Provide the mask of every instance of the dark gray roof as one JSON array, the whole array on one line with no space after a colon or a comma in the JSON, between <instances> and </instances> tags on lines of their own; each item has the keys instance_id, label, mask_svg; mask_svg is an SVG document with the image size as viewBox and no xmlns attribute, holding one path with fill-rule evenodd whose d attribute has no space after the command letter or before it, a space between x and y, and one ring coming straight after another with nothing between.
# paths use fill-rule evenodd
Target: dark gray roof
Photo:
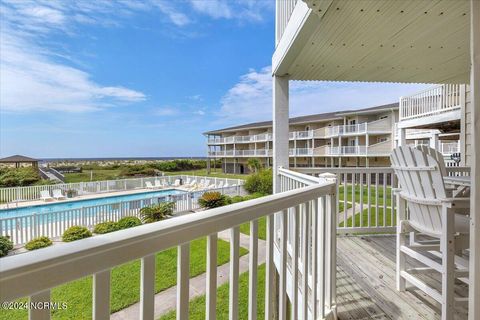
<instances>
[{"instance_id":1,"label":"dark gray roof","mask_svg":"<svg viewBox=\"0 0 480 320\"><path fill-rule=\"evenodd\" d=\"M399 104L397 103L392 103L384 105L361 109L342 111L333 112L317 114L295 117L289 119L289 124L297 124L313 122L326 121L330 120L341 119L345 115L353 113L362 113L377 112L383 110L397 109ZM264 121L260 122L256 122L242 125L234 126L216 130L206 132L203 134L213 134L226 132L231 131L235 131L247 129L260 128L267 128L272 126L272 121Z\"/></svg>"},{"instance_id":2,"label":"dark gray roof","mask_svg":"<svg viewBox=\"0 0 480 320\"><path fill-rule=\"evenodd\" d=\"M36 159L20 155L14 155L12 156L11 156L3 158L0 159L0 162L8 163L19 162L38 162L38 160Z\"/></svg>"}]
</instances>

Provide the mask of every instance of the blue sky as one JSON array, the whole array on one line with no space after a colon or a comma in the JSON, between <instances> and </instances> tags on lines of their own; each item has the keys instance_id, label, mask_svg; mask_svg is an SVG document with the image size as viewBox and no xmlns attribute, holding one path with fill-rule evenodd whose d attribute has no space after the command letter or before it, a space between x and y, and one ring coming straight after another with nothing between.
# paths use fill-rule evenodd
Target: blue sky
<instances>
[{"instance_id":1,"label":"blue sky","mask_svg":"<svg viewBox=\"0 0 480 320\"><path fill-rule=\"evenodd\" d=\"M19 154L37 157L204 156L206 152L205 140L201 133L209 130L254 121L271 119L271 86L270 65L274 44L274 1L260 0L218 1L214 0L170 1L157 0L93 1L2 1L0 5L1 20L0 49L0 156ZM366 107L398 100L399 96L425 87L421 85L347 83L296 83L291 85L291 115L298 115Z\"/></svg>"}]
</instances>

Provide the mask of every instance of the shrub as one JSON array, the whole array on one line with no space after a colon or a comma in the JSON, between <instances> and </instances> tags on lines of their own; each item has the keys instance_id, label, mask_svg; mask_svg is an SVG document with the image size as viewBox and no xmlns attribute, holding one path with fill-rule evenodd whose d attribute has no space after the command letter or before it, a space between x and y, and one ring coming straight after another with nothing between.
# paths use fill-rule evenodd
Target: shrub
<instances>
[{"instance_id":1,"label":"shrub","mask_svg":"<svg viewBox=\"0 0 480 320\"><path fill-rule=\"evenodd\" d=\"M223 206L227 204L228 204L227 198L219 192L205 192L199 199L198 201L199 205L203 208L207 208L209 209Z\"/></svg>"},{"instance_id":2,"label":"shrub","mask_svg":"<svg viewBox=\"0 0 480 320\"><path fill-rule=\"evenodd\" d=\"M7 255L9 251L13 249L13 242L11 241L9 236L0 236L0 257L6 256Z\"/></svg>"},{"instance_id":3,"label":"shrub","mask_svg":"<svg viewBox=\"0 0 480 320\"><path fill-rule=\"evenodd\" d=\"M28 250L34 250L50 246L52 245L52 241L47 237L46 236L43 236L33 239L26 244L25 247Z\"/></svg>"},{"instance_id":4,"label":"shrub","mask_svg":"<svg viewBox=\"0 0 480 320\"><path fill-rule=\"evenodd\" d=\"M97 234L102 234L109 233L115 231L116 231L119 229L117 223L116 223L112 221L107 221L105 222L99 223L95 225L93 232Z\"/></svg>"},{"instance_id":5,"label":"shrub","mask_svg":"<svg viewBox=\"0 0 480 320\"><path fill-rule=\"evenodd\" d=\"M152 206L145 207L140 210L140 214L141 218L144 223L150 223L160 221L173 214L173 211L175 207L175 202L162 202Z\"/></svg>"},{"instance_id":6,"label":"shrub","mask_svg":"<svg viewBox=\"0 0 480 320\"><path fill-rule=\"evenodd\" d=\"M65 231L62 236L62 240L65 242L69 242L79 240L85 238L91 237L92 233L85 227L79 226L73 226L65 230Z\"/></svg>"},{"instance_id":7,"label":"shrub","mask_svg":"<svg viewBox=\"0 0 480 320\"><path fill-rule=\"evenodd\" d=\"M41 180L41 178L38 173L36 169L31 167L23 167L19 168L0 168L0 187L28 186L36 183Z\"/></svg>"},{"instance_id":8,"label":"shrub","mask_svg":"<svg viewBox=\"0 0 480 320\"><path fill-rule=\"evenodd\" d=\"M119 230L121 229L125 229L137 226L142 224L141 220L138 218L134 216L128 216L121 219L117 222L117 226Z\"/></svg>"},{"instance_id":9,"label":"shrub","mask_svg":"<svg viewBox=\"0 0 480 320\"><path fill-rule=\"evenodd\" d=\"M264 195L267 194L272 194L273 190L273 178L272 169L262 170L257 173L251 175L247 178L245 182L244 187L249 193L259 193Z\"/></svg>"}]
</instances>

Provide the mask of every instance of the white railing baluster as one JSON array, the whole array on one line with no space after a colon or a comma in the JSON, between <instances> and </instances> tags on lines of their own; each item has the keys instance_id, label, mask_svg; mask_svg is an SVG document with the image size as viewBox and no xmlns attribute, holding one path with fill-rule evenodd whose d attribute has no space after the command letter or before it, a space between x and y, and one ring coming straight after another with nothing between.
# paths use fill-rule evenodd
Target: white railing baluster
<instances>
[{"instance_id":1,"label":"white railing baluster","mask_svg":"<svg viewBox=\"0 0 480 320\"><path fill-rule=\"evenodd\" d=\"M308 269L309 261L310 233L310 212L308 203L303 204L303 208L302 235L302 261L303 265L302 272L302 319L308 319L308 309L309 275L309 267Z\"/></svg>"},{"instance_id":2,"label":"white railing baluster","mask_svg":"<svg viewBox=\"0 0 480 320\"><path fill-rule=\"evenodd\" d=\"M151 254L153 255L146 256L141 259L141 265L140 288L140 319L154 319L154 311L155 289L155 254Z\"/></svg>"},{"instance_id":3,"label":"white railing baluster","mask_svg":"<svg viewBox=\"0 0 480 320\"><path fill-rule=\"evenodd\" d=\"M239 284L239 227L237 226L230 229L230 256L229 295L229 320L238 320L238 312Z\"/></svg>"},{"instance_id":4,"label":"white railing baluster","mask_svg":"<svg viewBox=\"0 0 480 320\"><path fill-rule=\"evenodd\" d=\"M292 284L291 311L292 319L297 319L299 315L298 310L299 310L298 303L298 299L299 265L299 259L300 261L299 252L299 228L300 206L296 206L294 209L292 223L293 234L292 245L292 265L291 269L292 273Z\"/></svg>"},{"instance_id":5,"label":"white railing baluster","mask_svg":"<svg viewBox=\"0 0 480 320\"><path fill-rule=\"evenodd\" d=\"M319 199L314 199L311 204L312 208L311 214L312 226L312 244L311 248L312 254L312 267L311 271L312 275L312 294L311 307L313 319L317 319L317 290L318 262L318 229Z\"/></svg>"},{"instance_id":6,"label":"white railing baluster","mask_svg":"<svg viewBox=\"0 0 480 320\"><path fill-rule=\"evenodd\" d=\"M189 282L190 274L189 276L190 262L190 243L186 243L178 246L177 253L177 297L176 310L177 320L184 320L188 319L189 315Z\"/></svg>"},{"instance_id":7,"label":"white railing baluster","mask_svg":"<svg viewBox=\"0 0 480 320\"><path fill-rule=\"evenodd\" d=\"M248 320L257 320L257 279L258 257L258 220L254 220L250 222L250 234L249 253L250 257L249 262L249 279L248 314Z\"/></svg>"},{"instance_id":8,"label":"white railing baluster","mask_svg":"<svg viewBox=\"0 0 480 320\"><path fill-rule=\"evenodd\" d=\"M216 320L216 306L217 284L217 241L218 237L216 233L208 236L207 239L207 259L206 282L206 320Z\"/></svg>"},{"instance_id":9,"label":"white railing baluster","mask_svg":"<svg viewBox=\"0 0 480 320\"><path fill-rule=\"evenodd\" d=\"M287 314L287 305L288 303L286 291L287 291L287 262L288 258L287 254L287 245L288 223L288 210L286 209L280 213L281 222L280 250L279 283L279 320L286 320Z\"/></svg>"},{"instance_id":10,"label":"white railing baluster","mask_svg":"<svg viewBox=\"0 0 480 320\"><path fill-rule=\"evenodd\" d=\"M110 315L110 270L106 270L94 274L93 279L93 301L92 316L93 320L109 319Z\"/></svg>"},{"instance_id":11,"label":"white railing baluster","mask_svg":"<svg viewBox=\"0 0 480 320\"><path fill-rule=\"evenodd\" d=\"M29 308L28 311L29 316L29 320L49 320L50 318L51 312L50 314L50 309L46 308ZM30 303L36 305L37 303L41 303L50 302L50 290L45 290L30 297Z\"/></svg>"},{"instance_id":12,"label":"white railing baluster","mask_svg":"<svg viewBox=\"0 0 480 320\"><path fill-rule=\"evenodd\" d=\"M266 217L266 265L265 288L265 319L270 320L274 319L274 300L276 296L274 278L275 269L274 262L274 241L275 237L274 224L274 216L275 215L271 214Z\"/></svg>"}]
</instances>

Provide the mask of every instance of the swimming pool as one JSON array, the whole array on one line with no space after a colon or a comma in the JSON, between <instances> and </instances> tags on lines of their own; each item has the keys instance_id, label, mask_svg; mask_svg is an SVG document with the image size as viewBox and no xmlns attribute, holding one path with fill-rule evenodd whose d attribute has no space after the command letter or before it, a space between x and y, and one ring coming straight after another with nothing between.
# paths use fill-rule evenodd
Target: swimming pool
<instances>
[{"instance_id":1,"label":"swimming pool","mask_svg":"<svg viewBox=\"0 0 480 320\"><path fill-rule=\"evenodd\" d=\"M110 196L90 199L67 201L60 201L25 207L5 209L0 210L0 219L24 216L30 215L34 213L39 214L63 211L72 210L103 205L116 204L123 202L156 198L164 198L169 196L183 194L187 192L175 189L169 189L167 190L162 190L136 193Z\"/></svg>"}]
</instances>

